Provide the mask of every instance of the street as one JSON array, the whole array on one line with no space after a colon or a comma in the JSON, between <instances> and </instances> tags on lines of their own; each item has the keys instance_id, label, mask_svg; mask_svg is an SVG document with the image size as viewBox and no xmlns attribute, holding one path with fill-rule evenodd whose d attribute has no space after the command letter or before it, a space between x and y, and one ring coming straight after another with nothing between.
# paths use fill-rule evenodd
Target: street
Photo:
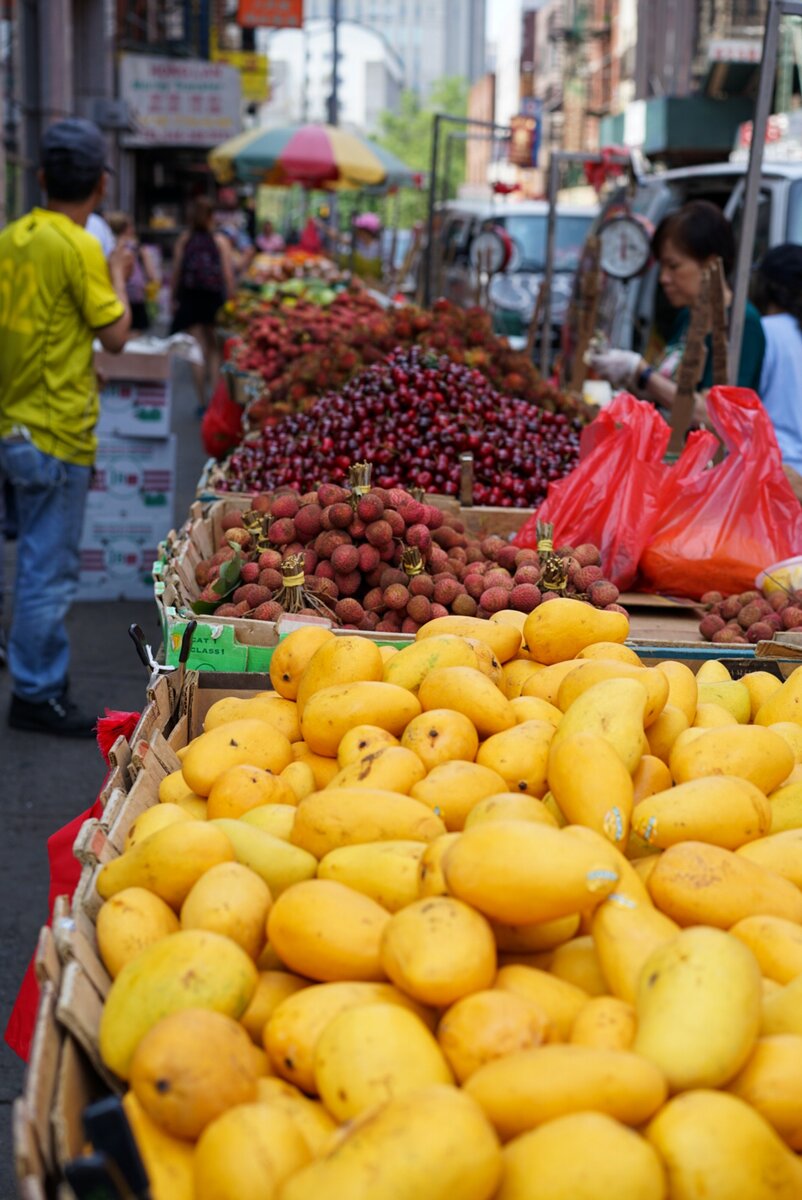
<instances>
[{"instance_id":1,"label":"street","mask_svg":"<svg viewBox=\"0 0 802 1200\"><path fill-rule=\"evenodd\" d=\"M35 945L40 927L46 919L48 890L47 837L93 803L103 781L106 769L95 743L10 731L4 722L10 694L8 673L0 670L0 759L4 788L4 826L0 844L0 1019L4 1028ZM140 624L155 653L160 641L155 604L141 601L74 605L69 621L72 649L72 688L78 705L102 715L104 708L138 712L143 705L146 676L126 631L133 621ZM200 441L195 395L187 367L181 366L174 404L173 430L178 436L176 520L183 521L193 498L204 457ZM22 1089L23 1064L4 1043L0 1049L0 1197L11 1197L15 1191L10 1122L12 1102ZM13 563L13 545L6 549L9 585ZM10 614L11 596L5 596L5 612Z\"/></svg>"}]
</instances>

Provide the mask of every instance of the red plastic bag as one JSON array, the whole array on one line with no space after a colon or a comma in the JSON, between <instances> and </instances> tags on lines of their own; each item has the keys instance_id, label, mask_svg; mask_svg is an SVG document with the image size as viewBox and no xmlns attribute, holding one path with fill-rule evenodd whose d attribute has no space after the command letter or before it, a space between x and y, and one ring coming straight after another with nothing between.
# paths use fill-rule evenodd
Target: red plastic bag
<instances>
[{"instance_id":1,"label":"red plastic bag","mask_svg":"<svg viewBox=\"0 0 802 1200\"><path fill-rule=\"evenodd\" d=\"M225 380L221 380L218 384L202 420L201 432L204 448L207 454L218 459L222 459L239 444L242 438L242 408L231 399Z\"/></svg>"},{"instance_id":2,"label":"red plastic bag","mask_svg":"<svg viewBox=\"0 0 802 1200\"><path fill-rule=\"evenodd\" d=\"M515 545L536 548L536 519L552 522L557 544L579 545L588 541L600 548L605 575L623 591L634 581L640 556L650 537L659 514L661 489L668 468L662 462L670 436L670 429L653 406L625 393L616 397L582 433L579 465L567 476L549 486L547 499L516 535Z\"/></svg>"},{"instance_id":3,"label":"red plastic bag","mask_svg":"<svg viewBox=\"0 0 802 1200\"><path fill-rule=\"evenodd\" d=\"M640 561L643 581L651 589L673 595L697 598L710 589L729 595L753 588L756 575L769 564L802 552L802 509L783 472L781 455L770 420L758 396L749 389L723 387L711 389L707 402L710 420L729 453L722 462L688 479L672 468L664 491L659 522Z\"/></svg>"}]
</instances>

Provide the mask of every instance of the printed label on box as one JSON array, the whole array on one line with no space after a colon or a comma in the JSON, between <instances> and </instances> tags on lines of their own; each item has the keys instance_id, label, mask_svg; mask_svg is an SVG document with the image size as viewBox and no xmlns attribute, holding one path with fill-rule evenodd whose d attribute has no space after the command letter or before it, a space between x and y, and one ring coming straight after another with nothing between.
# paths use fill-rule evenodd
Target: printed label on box
<instances>
[{"instance_id":1,"label":"printed label on box","mask_svg":"<svg viewBox=\"0 0 802 1200\"><path fill-rule=\"evenodd\" d=\"M80 552L80 572L79 599L143 599L153 596L152 566L162 531L161 522L120 520L87 514Z\"/></svg>"},{"instance_id":2,"label":"printed label on box","mask_svg":"<svg viewBox=\"0 0 802 1200\"><path fill-rule=\"evenodd\" d=\"M171 417L171 387L169 381L123 381L105 381L100 393L100 414L97 429L100 434L116 434L131 437L164 438L169 434Z\"/></svg>"},{"instance_id":3,"label":"printed label on box","mask_svg":"<svg viewBox=\"0 0 802 1200\"><path fill-rule=\"evenodd\" d=\"M112 505L122 515L143 511L163 511L166 529L171 524L175 486L176 437L172 435L161 443L121 437L100 437L96 462L89 494L89 510L102 506L107 513Z\"/></svg>"}]
</instances>

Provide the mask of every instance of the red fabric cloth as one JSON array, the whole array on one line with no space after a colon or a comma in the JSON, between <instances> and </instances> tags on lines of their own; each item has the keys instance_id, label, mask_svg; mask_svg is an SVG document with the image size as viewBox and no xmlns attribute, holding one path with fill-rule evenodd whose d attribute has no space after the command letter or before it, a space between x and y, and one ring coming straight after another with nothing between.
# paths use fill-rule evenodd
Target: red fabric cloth
<instances>
[{"instance_id":1,"label":"red fabric cloth","mask_svg":"<svg viewBox=\"0 0 802 1200\"><path fill-rule=\"evenodd\" d=\"M99 817L102 811L100 803L97 799L92 806L51 835L47 842L50 880L47 924L51 923L55 899L62 895L72 896L80 876L81 866L73 854L73 845L83 822L88 819ZM4 1039L12 1050L27 1062L33 1037L39 1000L39 986L35 976L34 955L28 966L5 1030ZM106 715L98 719L97 734L98 745L107 766L109 762L109 751L119 736L130 738L141 714L106 709Z\"/></svg>"},{"instance_id":2,"label":"red fabric cloth","mask_svg":"<svg viewBox=\"0 0 802 1200\"><path fill-rule=\"evenodd\" d=\"M299 243L300 247L308 253L315 254L321 254L323 247L322 242L314 219L310 217L307 222L300 236Z\"/></svg>"}]
</instances>

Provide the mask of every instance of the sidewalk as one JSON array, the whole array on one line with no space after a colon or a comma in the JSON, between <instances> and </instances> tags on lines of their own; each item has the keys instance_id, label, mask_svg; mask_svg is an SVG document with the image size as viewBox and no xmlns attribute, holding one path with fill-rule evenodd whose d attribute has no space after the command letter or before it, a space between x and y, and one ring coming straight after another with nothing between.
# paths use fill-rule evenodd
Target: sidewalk
<instances>
[{"instance_id":1,"label":"sidewalk","mask_svg":"<svg viewBox=\"0 0 802 1200\"><path fill-rule=\"evenodd\" d=\"M0 670L0 754L4 837L0 837L0 1021L5 1025L47 911L48 882L46 840L51 833L93 803L105 775L105 767L96 746L90 741L71 741L8 730L5 721L10 691L8 673ZM72 688L80 707L102 714L105 707L138 712L143 704L146 675L126 631L131 623L138 622L155 652L161 640L153 602L82 603L73 607L69 621L72 650ZM176 527L185 519L205 457L200 440L200 423L195 413L197 402L188 368L182 363L174 406L173 430L178 436ZM21 1090L23 1066L3 1042L0 1048L0 1196L10 1198L16 1194L11 1147L11 1103ZM6 548L9 587L13 572L13 545ZM6 620L10 611L10 597L5 598Z\"/></svg>"}]
</instances>

